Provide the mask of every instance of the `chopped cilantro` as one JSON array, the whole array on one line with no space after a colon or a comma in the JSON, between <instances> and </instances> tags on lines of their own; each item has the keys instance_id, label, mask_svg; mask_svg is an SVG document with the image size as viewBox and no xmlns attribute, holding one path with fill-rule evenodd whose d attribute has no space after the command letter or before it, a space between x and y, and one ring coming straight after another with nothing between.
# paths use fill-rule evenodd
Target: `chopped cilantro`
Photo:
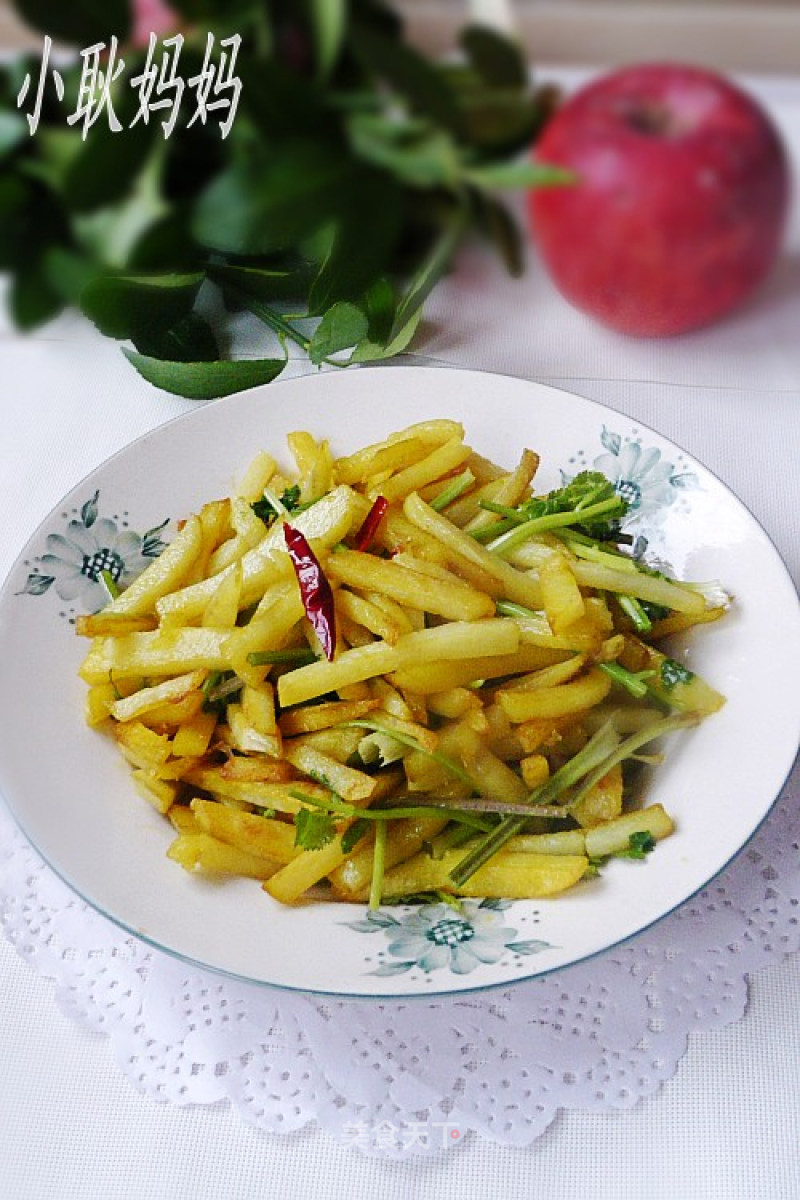
<instances>
[{"instance_id":1,"label":"chopped cilantro","mask_svg":"<svg viewBox=\"0 0 800 1200\"><path fill-rule=\"evenodd\" d=\"M683 684L689 683L694 677L694 673L684 666L673 659L667 658L661 663L660 677L661 683L664 688L669 691L678 683Z\"/></svg>"},{"instance_id":2,"label":"chopped cilantro","mask_svg":"<svg viewBox=\"0 0 800 1200\"><path fill-rule=\"evenodd\" d=\"M364 837L371 827L369 820L362 818L355 821L345 832L342 836L341 843L342 852L346 855L351 853L358 842Z\"/></svg>"},{"instance_id":3,"label":"chopped cilantro","mask_svg":"<svg viewBox=\"0 0 800 1200\"><path fill-rule=\"evenodd\" d=\"M624 851L619 852L618 856L638 860L642 860L655 849L656 841L648 831L641 831L630 834L628 848Z\"/></svg>"},{"instance_id":4,"label":"chopped cilantro","mask_svg":"<svg viewBox=\"0 0 800 1200\"><path fill-rule=\"evenodd\" d=\"M321 849L332 841L336 834L336 827L333 818L326 813L301 808L295 815L294 819L295 827L295 846L308 850Z\"/></svg>"},{"instance_id":5,"label":"chopped cilantro","mask_svg":"<svg viewBox=\"0 0 800 1200\"><path fill-rule=\"evenodd\" d=\"M279 650L259 651L252 652L247 655L248 665L257 666L279 664L288 664L295 667L308 664L317 661L317 655L309 648L298 647Z\"/></svg>"},{"instance_id":6,"label":"chopped cilantro","mask_svg":"<svg viewBox=\"0 0 800 1200\"><path fill-rule=\"evenodd\" d=\"M613 483L599 472L583 471L562 487L540 497L535 497L512 509L490 501L480 500L480 506L496 513L504 519L477 532L483 542L485 535L493 539L487 544L490 552L508 555L533 536L545 532L568 529L594 541L617 541L620 535L620 522L628 511L628 502L616 492Z\"/></svg>"},{"instance_id":7,"label":"chopped cilantro","mask_svg":"<svg viewBox=\"0 0 800 1200\"><path fill-rule=\"evenodd\" d=\"M100 572L101 579L112 601L118 597L121 593L122 589L114 578L109 570L105 569Z\"/></svg>"},{"instance_id":8,"label":"chopped cilantro","mask_svg":"<svg viewBox=\"0 0 800 1200\"><path fill-rule=\"evenodd\" d=\"M202 688L204 698L203 709L207 712L216 712L222 715L230 698L241 690L244 682L232 671L216 671L210 673Z\"/></svg>"},{"instance_id":9,"label":"chopped cilantro","mask_svg":"<svg viewBox=\"0 0 800 1200\"><path fill-rule=\"evenodd\" d=\"M665 606L649 601L639 600L639 604L649 618L651 622L664 619L669 616L672 610ZM664 575L663 578L669 578Z\"/></svg>"},{"instance_id":10,"label":"chopped cilantro","mask_svg":"<svg viewBox=\"0 0 800 1200\"><path fill-rule=\"evenodd\" d=\"M627 513L628 502L617 493L613 483L600 472L587 470L581 472L561 488L555 489L543 497L533 499L520 506L519 513L527 520L559 513L579 513L585 509L592 509L599 504L609 504L609 510L601 515L590 514L585 522L576 522L573 527L593 538L613 540L619 529L619 520Z\"/></svg>"},{"instance_id":11,"label":"chopped cilantro","mask_svg":"<svg viewBox=\"0 0 800 1200\"><path fill-rule=\"evenodd\" d=\"M272 524L281 510L291 513L297 511L300 506L300 485L291 485L284 490L279 499L280 509L276 507L272 499L266 494L260 499L252 503L251 507L256 516L257 516L268 525Z\"/></svg>"},{"instance_id":12,"label":"chopped cilantro","mask_svg":"<svg viewBox=\"0 0 800 1200\"><path fill-rule=\"evenodd\" d=\"M636 698L642 698L648 694L647 680L653 677L657 673L650 669L637 672L633 672L625 668L616 662L599 663L599 669L603 671L618 684Z\"/></svg>"}]
</instances>

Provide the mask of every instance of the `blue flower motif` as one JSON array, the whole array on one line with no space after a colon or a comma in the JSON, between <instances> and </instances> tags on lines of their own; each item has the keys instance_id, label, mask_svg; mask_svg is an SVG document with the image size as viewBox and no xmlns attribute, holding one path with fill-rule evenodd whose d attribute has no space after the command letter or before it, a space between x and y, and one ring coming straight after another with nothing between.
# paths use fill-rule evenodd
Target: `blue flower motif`
<instances>
[{"instance_id":1,"label":"blue flower motif","mask_svg":"<svg viewBox=\"0 0 800 1200\"><path fill-rule=\"evenodd\" d=\"M63 601L78 600L85 611L96 612L109 602L108 580L121 589L126 588L163 549L165 544L159 536L168 521L142 535L126 528L120 528L114 519L98 517L99 492L95 493L80 509L80 518L68 521L63 532L48 534L45 543L46 551L36 562L36 569L29 573L21 594L42 595L52 587Z\"/></svg>"},{"instance_id":2,"label":"blue flower motif","mask_svg":"<svg viewBox=\"0 0 800 1200\"><path fill-rule=\"evenodd\" d=\"M508 951L518 954L532 954L551 947L548 943L536 940L515 941L517 930L505 924L502 914L510 903L463 901L458 908L446 903L427 904L414 909L399 919L383 910L368 913L364 920L346 923L357 932L371 933L382 930L389 940L386 952L395 962L387 961L371 973L378 975L391 975L403 973L415 967L427 972L446 969L460 975L468 974L481 965L498 963Z\"/></svg>"},{"instance_id":3,"label":"blue flower motif","mask_svg":"<svg viewBox=\"0 0 800 1200\"><path fill-rule=\"evenodd\" d=\"M616 492L628 502L629 508L626 524L635 523L645 518L650 522L657 522L663 519L666 508L674 502L679 492L697 486L696 477L689 472L677 474L673 464L663 458L660 450L653 447L644 449L639 441L631 440L623 443L619 435L605 429L601 439L608 452L595 458L593 466L614 483Z\"/></svg>"},{"instance_id":4,"label":"blue flower motif","mask_svg":"<svg viewBox=\"0 0 800 1200\"><path fill-rule=\"evenodd\" d=\"M467 918L445 903L424 907L411 915L388 945L387 952L394 957L413 961L422 969L428 971L447 967L457 974L467 974L481 963L494 963L500 960L505 952L507 941L516 935L516 930L506 927L496 913L490 910L477 910Z\"/></svg>"}]
</instances>

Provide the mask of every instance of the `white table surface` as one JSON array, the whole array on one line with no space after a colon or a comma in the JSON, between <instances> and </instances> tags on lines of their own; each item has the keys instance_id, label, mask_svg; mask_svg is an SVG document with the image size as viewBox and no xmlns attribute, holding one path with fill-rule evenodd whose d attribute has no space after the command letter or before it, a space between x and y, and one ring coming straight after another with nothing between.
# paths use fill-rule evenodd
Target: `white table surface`
<instances>
[{"instance_id":1,"label":"white table surface","mask_svg":"<svg viewBox=\"0 0 800 1200\"><path fill-rule=\"evenodd\" d=\"M58 1011L51 984L38 976L0 938L0 1200L140 1200L272 1197L426 1198L547 1197L552 1200L795 1200L800 1194L800 1162L797 1156L800 1092L800 955L754 974L746 1016L724 1029L692 1037L676 1074L656 1095L623 1112L566 1113L529 1149L510 1149L472 1137L456 1150L424 1162L381 1163L334 1144L313 1127L284 1139L256 1132L224 1106L180 1108L145 1099L122 1075L103 1036L88 1033ZM783 262L755 301L713 330L668 342L634 342L600 330L558 299L534 261L524 281L511 284L479 251L466 255L458 271L434 293L417 351L430 359L544 380L606 403L669 436L715 471L744 500L771 535L795 578L800 578L800 488L796 474L800 432L800 221L795 211ZM0 450L0 503L5 531L0 542L0 579L37 525L66 491L110 453L191 404L132 382L120 352L75 318L65 318L29 339L0 328L4 429ZM800 165L800 82L747 80L770 105Z\"/></svg>"}]
</instances>

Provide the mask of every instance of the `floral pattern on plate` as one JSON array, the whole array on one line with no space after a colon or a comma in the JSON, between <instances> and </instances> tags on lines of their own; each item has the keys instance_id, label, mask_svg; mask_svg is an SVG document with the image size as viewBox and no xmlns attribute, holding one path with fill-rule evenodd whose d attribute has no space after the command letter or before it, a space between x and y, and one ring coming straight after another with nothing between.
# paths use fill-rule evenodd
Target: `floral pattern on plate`
<instances>
[{"instance_id":1,"label":"floral pattern on plate","mask_svg":"<svg viewBox=\"0 0 800 1200\"><path fill-rule=\"evenodd\" d=\"M535 939L517 940L518 930L506 924L501 914L511 907L511 902L499 900L465 901L456 905L444 902L428 903L397 915L384 909L368 911L364 919L343 923L348 929L367 934L382 932L388 939L383 963L368 973L381 976L403 974L415 968L427 973L446 968L456 974L468 974L483 964L496 964L507 954L530 955L552 948L549 943Z\"/></svg>"},{"instance_id":2,"label":"floral pattern on plate","mask_svg":"<svg viewBox=\"0 0 800 1200\"><path fill-rule=\"evenodd\" d=\"M592 467L613 482L617 493L629 503L629 509L625 524L629 526L646 522L662 522L667 510L683 492L698 487L698 481L695 474L663 458L660 450L654 447L644 448L639 438L622 439L621 435L603 426L600 440L606 452L593 458Z\"/></svg>"},{"instance_id":3,"label":"floral pattern on plate","mask_svg":"<svg viewBox=\"0 0 800 1200\"><path fill-rule=\"evenodd\" d=\"M108 604L113 589L127 587L166 546L161 536L170 518L141 535L133 531L119 518L101 517L99 510L99 491L95 491L72 519L65 514L66 521L63 532L49 533L45 542L46 552L34 561L20 594L41 596L53 588L63 601L78 601L83 611L95 613Z\"/></svg>"}]
</instances>

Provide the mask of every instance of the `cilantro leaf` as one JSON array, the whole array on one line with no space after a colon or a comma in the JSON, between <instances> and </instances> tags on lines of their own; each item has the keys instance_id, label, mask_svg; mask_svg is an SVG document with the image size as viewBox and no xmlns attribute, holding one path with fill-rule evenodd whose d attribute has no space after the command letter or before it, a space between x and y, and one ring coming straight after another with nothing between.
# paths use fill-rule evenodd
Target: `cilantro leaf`
<instances>
[{"instance_id":1,"label":"cilantro leaf","mask_svg":"<svg viewBox=\"0 0 800 1200\"><path fill-rule=\"evenodd\" d=\"M631 834L629 838L629 842L627 850L621 852L619 856L638 860L642 860L655 849L656 842L652 835L646 831L639 831Z\"/></svg>"},{"instance_id":2,"label":"cilantro leaf","mask_svg":"<svg viewBox=\"0 0 800 1200\"><path fill-rule=\"evenodd\" d=\"M629 506L627 501L616 492L613 482L600 472L587 470L581 472L561 488L555 489L543 497L535 498L520 506L519 512L528 520L557 513L579 513L598 504L615 502L612 508L601 516L588 518L586 522L574 524L573 528L599 540L612 540L618 531L620 520L626 515Z\"/></svg>"},{"instance_id":3,"label":"cilantro leaf","mask_svg":"<svg viewBox=\"0 0 800 1200\"><path fill-rule=\"evenodd\" d=\"M269 525L273 523L279 513L268 496L264 496L250 505L256 516ZM300 506L300 485L293 485L286 488L279 498L280 503L287 512L296 512Z\"/></svg>"},{"instance_id":4,"label":"cilantro leaf","mask_svg":"<svg viewBox=\"0 0 800 1200\"><path fill-rule=\"evenodd\" d=\"M341 843L341 847L342 851L345 855L350 854L359 841L365 836L371 827L371 823L366 819L360 818L353 823L345 832L342 836Z\"/></svg>"},{"instance_id":5,"label":"cilantro leaf","mask_svg":"<svg viewBox=\"0 0 800 1200\"><path fill-rule=\"evenodd\" d=\"M333 818L326 813L313 811L306 809L300 809L295 815L295 846L303 849L312 850L321 849L332 841L336 834L336 827Z\"/></svg>"},{"instance_id":6,"label":"cilantro leaf","mask_svg":"<svg viewBox=\"0 0 800 1200\"><path fill-rule=\"evenodd\" d=\"M672 690L677 684L685 684L690 682L694 677L694 673L690 670L675 660L667 657L661 664L660 679L662 686L668 691Z\"/></svg>"}]
</instances>

